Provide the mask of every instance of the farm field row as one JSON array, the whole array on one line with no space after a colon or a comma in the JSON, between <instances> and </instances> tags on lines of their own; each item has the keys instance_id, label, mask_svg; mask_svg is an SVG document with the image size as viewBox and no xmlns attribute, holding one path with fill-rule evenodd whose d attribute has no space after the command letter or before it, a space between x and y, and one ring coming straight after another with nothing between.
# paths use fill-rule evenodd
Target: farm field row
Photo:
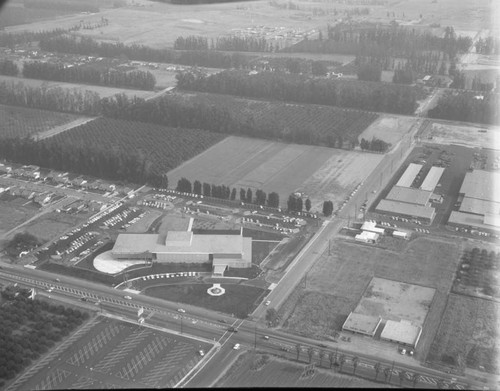
<instances>
[{"instance_id":1,"label":"farm field row","mask_svg":"<svg viewBox=\"0 0 500 391\"><path fill-rule=\"evenodd\" d=\"M448 291L451 287L453 275L459 261L459 245L451 241L441 241L423 237L419 237L401 244L399 239L387 238L377 246L370 246L347 241L340 238L332 241L329 255L327 250L307 274L307 288L300 287L297 293L289 297L284 307L283 320L283 327L294 333L312 335L319 337L332 336L335 331L339 331L350 312L354 311L373 276L386 279L435 289L434 298L426 317L415 314L424 325L422 334L417 351L417 357L424 357L437 329Z\"/></svg>"},{"instance_id":2,"label":"farm field row","mask_svg":"<svg viewBox=\"0 0 500 391\"><path fill-rule=\"evenodd\" d=\"M91 145L97 150L116 151L130 155L141 155L147 163L153 166L157 172L165 172L177 166L187 159L197 155L210 146L225 138L225 135L211 132L189 129L177 129L151 124L105 118L98 119L56 135L46 140L47 142L65 145L69 144L76 145L84 144Z\"/></svg>"},{"instance_id":3,"label":"farm field row","mask_svg":"<svg viewBox=\"0 0 500 391\"><path fill-rule=\"evenodd\" d=\"M66 125L74 121L77 121L86 117L64 113L53 112L44 110L2 105L0 105L0 118L2 119L0 123L0 138L22 138L37 133L48 131L56 127Z\"/></svg>"},{"instance_id":4,"label":"farm field row","mask_svg":"<svg viewBox=\"0 0 500 391\"><path fill-rule=\"evenodd\" d=\"M146 99L155 95L155 91L146 91L126 89L92 85L68 83L42 80L0 75L0 82L15 83L23 83L24 85L36 87L44 86L48 89L56 87L73 90L75 89L83 93L89 91L97 93L101 98L113 96L117 94L123 93L129 97L133 97L135 96Z\"/></svg>"},{"instance_id":5,"label":"farm field row","mask_svg":"<svg viewBox=\"0 0 500 391\"><path fill-rule=\"evenodd\" d=\"M179 99L193 103L210 103L226 110L233 116L243 123L249 121L261 129L278 128L282 134L288 133L293 134L306 129L313 143L316 144L315 140L330 140L328 146L344 147L349 148L349 143L361 138L362 133L368 131L368 127L380 116L375 113L350 109L344 109L330 106L298 104L239 98L234 96L208 93L183 93L174 95ZM371 138L375 136L391 143L399 140L402 134L412 123L411 119L403 117L399 120L394 116L387 116L388 119L378 126L374 127L367 137ZM386 140L387 135L390 141Z\"/></svg>"},{"instance_id":6,"label":"farm field row","mask_svg":"<svg viewBox=\"0 0 500 391\"><path fill-rule=\"evenodd\" d=\"M331 200L335 204L339 202L371 173L383 156L382 155L340 150L331 148L282 143L256 139L231 136L168 173L170 187L175 187L178 180L184 177L193 182L197 180L212 184L224 184L231 187L261 189L267 193L278 192L282 206L290 194L297 191L304 193L303 197L310 197L313 210L320 210L324 200Z\"/></svg>"}]
</instances>

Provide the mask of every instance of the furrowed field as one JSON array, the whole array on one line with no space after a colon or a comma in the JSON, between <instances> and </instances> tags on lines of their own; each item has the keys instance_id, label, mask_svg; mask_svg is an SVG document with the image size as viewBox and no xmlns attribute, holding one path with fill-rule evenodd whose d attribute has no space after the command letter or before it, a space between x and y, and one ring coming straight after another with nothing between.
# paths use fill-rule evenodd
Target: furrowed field
<instances>
[{"instance_id":1,"label":"furrowed field","mask_svg":"<svg viewBox=\"0 0 500 391\"><path fill-rule=\"evenodd\" d=\"M351 142L355 141L379 116L377 113L312 104L308 105L268 101L245 99L227 95L204 93L184 93L175 95L179 98L192 103L204 103L209 102L213 105L224 108L241 122L254 121L257 128L268 128L271 124L292 134L296 131L306 129L311 136L311 140L332 138L334 145L330 144L330 146L349 148ZM392 136L388 142L392 142L395 136ZM377 137L386 140L376 133Z\"/></svg>"},{"instance_id":2,"label":"furrowed field","mask_svg":"<svg viewBox=\"0 0 500 391\"><path fill-rule=\"evenodd\" d=\"M52 112L44 110L33 109L0 105L0 138L22 138L26 136L41 132L46 131L58 126L64 125L82 118L80 116L63 113Z\"/></svg>"},{"instance_id":3,"label":"furrowed field","mask_svg":"<svg viewBox=\"0 0 500 391\"><path fill-rule=\"evenodd\" d=\"M141 154L149 164L153 165L158 172L165 172L179 165L184 161L197 155L212 145L224 139L226 135L204 131L189 129L177 129L137 122L100 118L50 138L45 141L62 145L71 144L76 145L85 144L98 150L122 152L128 154Z\"/></svg>"},{"instance_id":4,"label":"furrowed field","mask_svg":"<svg viewBox=\"0 0 500 391\"><path fill-rule=\"evenodd\" d=\"M175 187L179 179L184 177L193 182L197 180L213 184L224 184L231 187L261 189L266 193L275 192L279 194L281 204L284 204L291 193L297 191L304 193L303 198L310 198L313 210L320 210L324 200L331 200L335 203L339 202L372 172L384 155L349 151L323 147L289 144L258 139L230 136L208 150L168 173L170 187Z\"/></svg>"}]
</instances>

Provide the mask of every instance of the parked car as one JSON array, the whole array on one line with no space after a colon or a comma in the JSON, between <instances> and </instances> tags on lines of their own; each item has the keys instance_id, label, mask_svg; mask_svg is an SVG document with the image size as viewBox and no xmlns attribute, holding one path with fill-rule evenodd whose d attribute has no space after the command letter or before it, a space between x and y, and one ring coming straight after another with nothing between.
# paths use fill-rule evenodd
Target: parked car
<instances>
[{"instance_id":1,"label":"parked car","mask_svg":"<svg viewBox=\"0 0 500 391\"><path fill-rule=\"evenodd\" d=\"M179 308L177 311L181 313L185 313L187 311L183 310L185 309Z\"/></svg>"},{"instance_id":2,"label":"parked car","mask_svg":"<svg viewBox=\"0 0 500 391\"><path fill-rule=\"evenodd\" d=\"M233 349L235 350L239 350L240 348L240 344L238 343L234 345Z\"/></svg>"},{"instance_id":3,"label":"parked car","mask_svg":"<svg viewBox=\"0 0 500 391\"><path fill-rule=\"evenodd\" d=\"M132 300L132 297L130 296L124 296L124 299L131 300Z\"/></svg>"}]
</instances>

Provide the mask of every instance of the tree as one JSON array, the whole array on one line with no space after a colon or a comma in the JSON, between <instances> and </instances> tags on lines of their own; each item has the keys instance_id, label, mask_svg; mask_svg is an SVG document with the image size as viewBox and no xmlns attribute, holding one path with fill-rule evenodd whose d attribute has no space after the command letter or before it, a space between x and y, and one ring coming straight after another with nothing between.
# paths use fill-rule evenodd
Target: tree
<instances>
[{"instance_id":1,"label":"tree","mask_svg":"<svg viewBox=\"0 0 500 391\"><path fill-rule=\"evenodd\" d=\"M294 195L290 195L287 202L287 208L289 211L293 211L296 210L296 197Z\"/></svg>"},{"instance_id":2,"label":"tree","mask_svg":"<svg viewBox=\"0 0 500 391\"><path fill-rule=\"evenodd\" d=\"M384 379L386 383L387 381L391 371L391 368L387 367L384 370Z\"/></svg>"},{"instance_id":3,"label":"tree","mask_svg":"<svg viewBox=\"0 0 500 391\"><path fill-rule=\"evenodd\" d=\"M339 371L342 372L342 370L343 366L346 361L346 356L343 354L342 353L339 357Z\"/></svg>"},{"instance_id":4,"label":"tree","mask_svg":"<svg viewBox=\"0 0 500 391\"><path fill-rule=\"evenodd\" d=\"M356 372L359 360L360 359L356 356L355 355L352 359L353 371L353 375L355 375L355 371Z\"/></svg>"},{"instance_id":5,"label":"tree","mask_svg":"<svg viewBox=\"0 0 500 391\"><path fill-rule=\"evenodd\" d=\"M305 202L305 208L307 212L309 212L311 208L311 202L309 198L307 198Z\"/></svg>"},{"instance_id":6,"label":"tree","mask_svg":"<svg viewBox=\"0 0 500 391\"><path fill-rule=\"evenodd\" d=\"M312 361L312 358L314 353L314 349L311 345L309 348L308 346L308 350L307 353L308 351L309 363L313 362Z\"/></svg>"},{"instance_id":7,"label":"tree","mask_svg":"<svg viewBox=\"0 0 500 391\"><path fill-rule=\"evenodd\" d=\"M333 205L332 201L324 201L323 206L323 213L325 217L327 217L331 215L333 211Z\"/></svg>"},{"instance_id":8,"label":"tree","mask_svg":"<svg viewBox=\"0 0 500 391\"><path fill-rule=\"evenodd\" d=\"M253 203L253 194L251 188L248 188L246 194L246 202L251 203Z\"/></svg>"},{"instance_id":9,"label":"tree","mask_svg":"<svg viewBox=\"0 0 500 391\"><path fill-rule=\"evenodd\" d=\"M329 360L330 364L330 368L332 368L332 367L336 361L336 353L332 352L329 352L328 355Z\"/></svg>"},{"instance_id":10,"label":"tree","mask_svg":"<svg viewBox=\"0 0 500 391\"><path fill-rule=\"evenodd\" d=\"M279 195L275 192L271 192L268 196L268 201L267 199L268 205L268 206L277 208L278 206L279 208Z\"/></svg>"},{"instance_id":11,"label":"tree","mask_svg":"<svg viewBox=\"0 0 500 391\"><path fill-rule=\"evenodd\" d=\"M241 202L246 202L246 193L244 189L242 188L240 188L240 198Z\"/></svg>"},{"instance_id":12,"label":"tree","mask_svg":"<svg viewBox=\"0 0 500 391\"><path fill-rule=\"evenodd\" d=\"M211 195L211 185L207 183L203 183L203 195L207 197L210 197Z\"/></svg>"},{"instance_id":13,"label":"tree","mask_svg":"<svg viewBox=\"0 0 500 391\"><path fill-rule=\"evenodd\" d=\"M381 365L378 361L374 366L374 370L376 374L376 376L375 380L378 380L378 376L381 369Z\"/></svg>"},{"instance_id":14,"label":"tree","mask_svg":"<svg viewBox=\"0 0 500 391\"><path fill-rule=\"evenodd\" d=\"M200 181L196 180L195 181L193 184L193 193L200 195L202 194L202 185Z\"/></svg>"},{"instance_id":15,"label":"tree","mask_svg":"<svg viewBox=\"0 0 500 391\"><path fill-rule=\"evenodd\" d=\"M422 376L416 373L414 375L413 373L412 380L413 384L413 388L415 388L417 383L418 383L421 377Z\"/></svg>"},{"instance_id":16,"label":"tree","mask_svg":"<svg viewBox=\"0 0 500 391\"><path fill-rule=\"evenodd\" d=\"M192 187L191 182L187 179L183 177L184 178L179 179L176 190L180 192L183 192L192 193Z\"/></svg>"},{"instance_id":17,"label":"tree","mask_svg":"<svg viewBox=\"0 0 500 391\"><path fill-rule=\"evenodd\" d=\"M398 376L399 374L400 385L402 385L402 382L405 380L406 376L406 371L402 370L399 370Z\"/></svg>"},{"instance_id":18,"label":"tree","mask_svg":"<svg viewBox=\"0 0 500 391\"><path fill-rule=\"evenodd\" d=\"M233 202L236 198L236 192L237 194L236 188L233 188L231 192L230 200L231 199Z\"/></svg>"},{"instance_id":19,"label":"tree","mask_svg":"<svg viewBox=\"0 0 500 391\"><path fill-rule=\"evenodd\" d=\"M296 360L299 361L300 351L301 353L301 348L302 348L300 344L296 344L295 346L297 354L297 356Z\"/></svg>"}]
</instances>

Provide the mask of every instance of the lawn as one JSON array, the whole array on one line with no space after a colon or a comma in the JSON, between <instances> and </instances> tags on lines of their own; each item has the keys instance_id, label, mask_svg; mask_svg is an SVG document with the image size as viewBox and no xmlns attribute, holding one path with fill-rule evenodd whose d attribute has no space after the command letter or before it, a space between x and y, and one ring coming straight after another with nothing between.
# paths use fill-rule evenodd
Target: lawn
<instances>
[{"instance_id":1,"label":"lawn","mask_svg":"<svg viewBox=\"0 0 500 391\"><path fill-rule=\"evenodd\" d=\"M301 376L304 371L306 364L301 364L271 355L260 353L247 352L241 355L223 377L216 382L215 387L234 388L245 387L258 388L262 387L313 388L319 387L324 388L386 388L387 384L374 383L367 380L345 375L339 374L332 370L317 367L314 376L303 378Z\"/></svg>"},{"instance_id":2,"label":"lawn","mask_svg":"<svg viewBox=\"0 0 500 391\"><path fill-rule=\"evenodd\" d=\"M20 138L52 129L52 128L66 124L81 118L80 116L43 110L19 107L0 105L0 117L2 120L0 123L0 138L11 138L15 137Z\"/></svg>"},{"instance_id":3,"label":"lawn","mask_svg":"<svg viewBox=\"0 0 500 391\"><path fill-rule=\"evenodd\" d=\"M466 368L470 368L485 371L496 374L500 374L500 348L499 344L498 315L500 308L500 304L488 300L460 295L450 294L442 320L428 356L427 361L448 367L455 367L462 371Z\"/></svg>"},{"instance_id":4,"label":"lawn","mask_svg":"<svg viewBox=\"0 0 500 391\"><path fill-rule=\"evenodd\" d=\"M456 242L425 237L420 237L409 241L404 249L400 252L338 239L332 240L329 256L327 250L307 274L306 287L302 283L288 299L281 312L284 328L294 333L322 338L326 336L333 336L335 331L339 331L350 312L354 310L373 277L382 278L436 289L434 299L424 324L424 328L419 344L419 350L424 356L437 329L439 322L458 262L460 247Z\"/></svg>"},{"instance_id":5,"label":"lawn","mask_svg":"<svg viewBox=\"0 0 500 391\"><path fill-rule=\"evenodd\" d=\"M185 177L192 182L198 180L212 184L223 184L231 187L242 188L262 189L265 193L278 192L280 199L280 204L284 205L291 192L299 191L311 199L312 211L321 209L323 201L327 199L337 202L344 199L347 194L370 174L383 156L378 154L363 153L322 147L292 144L243 137L229 136L221 142L169 172L168 175L170 186L174 188L180 178Z\"/></svg>"},{"instance_id":6,"label":"lawn","mask_svg":"<svg viewBox=\"0 0 500 391\"><path fill-rule=\"evenodd\" d=\"M206 290L213 285L205 284L188 284L154 287L145 290L145 294L167 300L210 309L210 310L224 312L230 314L234 314L239 317L246 317L247 314L251 313L260 302L261 297L267 292L263 289L249 286L222 283L220 286L226 290L224 295L215 297L208 294Z\"/></svg>"}]
</instances>

